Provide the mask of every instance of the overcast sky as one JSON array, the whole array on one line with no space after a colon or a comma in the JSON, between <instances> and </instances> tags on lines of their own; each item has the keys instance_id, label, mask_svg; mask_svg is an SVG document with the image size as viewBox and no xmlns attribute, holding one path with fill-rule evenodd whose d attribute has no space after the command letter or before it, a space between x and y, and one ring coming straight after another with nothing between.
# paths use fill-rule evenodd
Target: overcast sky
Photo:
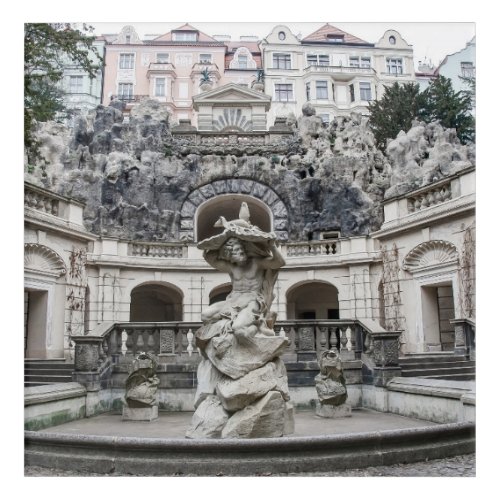
<instances>
[{"instance_id":1,"label":"overcast sky","mask_svg":"<svg viewBox=\"0 0 500 500\"><path fill-rule=\"evenodd\" d=\"M277 24L286 24L294 34L304 37L315 31L327 22L370 43L376 43L388 29L396 29L407 42L413 46L415 63L422 61L426 58L437 66L447 55L461 50L475 34L475 24L471 22L425 22L336 22L330 19L322 19L317 22L247 22L207 22L180 18L179 22L160 23L154 22L131 22L141 38L149 34L161 35L188 22L195 27L209 35L230 35L233 40L238 40L241 35L254 35L260 38L266 37ZM127 23L89 22L96 29L95 34L116 33Z\"/></svg>"}]
</instances>

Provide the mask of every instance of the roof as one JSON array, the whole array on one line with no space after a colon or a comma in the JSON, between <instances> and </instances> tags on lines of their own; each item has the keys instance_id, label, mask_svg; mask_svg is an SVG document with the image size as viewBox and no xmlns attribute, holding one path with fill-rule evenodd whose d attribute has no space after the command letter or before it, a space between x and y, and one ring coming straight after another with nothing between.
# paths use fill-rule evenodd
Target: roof
<instances>
[{"instance_id":1,"label":"roof","mask_svg":"<svg viewBox=\"0 0 500 500\"><path fill-rule=\"evenodd\" d=\"M252 55L253 58L256 63L257 67L256 69L262 69L262 58L258 42L231 41L225 43L227 50L225 56L225 70L237 68L230 68L229 66L235 55L236 50L241 47L244 47L248 49Z\"/></svg>"},{"instance_id":2,"label":"roof","mask_svg":"<svg viewBox=\"0 0 500 500\"><path fill-rule=\"evenodd\" d=\"M329 35L342 35L344 38L344 43L349 44L370 44L367 42L338 28L327 23L316 31L306 37L302 38L301 42L328 42Z\"/></svg>"},{"instance_id":3,"label":"roof","mask_svg":"<svg viewBox=\"0 0 500 500\"><path fill-rule=\"evenodd\" d=\"M185 24L168 32L150 41L152 42L161 41L174 41L172 35L173 32L182 31L189 31L189 32L193 31L198 33L198 42L214 42L220 44L217 40L210 36L202 32L188 23Z\"/></svg>"}]
</instances>

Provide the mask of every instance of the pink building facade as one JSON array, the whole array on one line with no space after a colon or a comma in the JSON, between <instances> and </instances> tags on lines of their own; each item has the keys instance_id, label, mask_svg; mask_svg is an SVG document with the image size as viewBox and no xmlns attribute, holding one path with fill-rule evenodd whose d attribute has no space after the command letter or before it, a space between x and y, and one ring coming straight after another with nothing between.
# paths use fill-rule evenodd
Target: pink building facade
<instances>
[{"instance_id":1,"label":"pink building facade","mask_svg":"<svg viewBox=\"0 0 500 500\"><path fill-rule=\"evenodd\" d=\"M108 106L112 99L120 99L127 103L126 112L144 97L151 97L167 104L173 122L189 119L193 125L197 125L197 114L193 112L193 98L199 94L229 83L234 83L249 87L256 80L258 71L262 67L260 52L257 41L251 39L238 42L215 38L207 35L187 24L151 40L141 40L132 26L125 26L116 37L108 36L105 64L105 73L103 91L103 104Z\"/></svg>"}]
</instances>

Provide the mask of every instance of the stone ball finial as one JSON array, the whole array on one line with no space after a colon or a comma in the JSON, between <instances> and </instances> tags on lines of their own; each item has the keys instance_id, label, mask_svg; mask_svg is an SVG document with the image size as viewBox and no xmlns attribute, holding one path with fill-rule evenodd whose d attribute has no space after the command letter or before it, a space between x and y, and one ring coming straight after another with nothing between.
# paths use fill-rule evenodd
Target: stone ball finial
<instances>
[{"instance_id":1,"label":"stone ball finial","mask_svg":"<svg viewBox=\"0 0 500 500\"><path fill-rule=\"evenodd\" d=\"M309 103L305 103L302 107L302 112L304 116L312 116L316 114L316 111L314 107Z\"/></svg>"}]
</instances>

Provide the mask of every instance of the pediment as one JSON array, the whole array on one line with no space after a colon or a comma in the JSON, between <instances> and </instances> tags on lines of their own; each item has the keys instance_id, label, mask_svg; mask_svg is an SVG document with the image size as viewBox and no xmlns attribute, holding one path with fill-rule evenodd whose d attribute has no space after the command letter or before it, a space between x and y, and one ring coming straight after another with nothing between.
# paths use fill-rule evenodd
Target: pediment
<instances>
[{"instance_id":1,"label":"pediment","mask_svg":"<svg viewBox=\"0 0 500 500\"><path fill-rule=\"evenodd\" d=\"M236 84L227 84L227 85L208 91L193 97L193 103L196 111L199 105L206 104L214 105L217 104L231 104L246 105L264 104L267 109L270 105L271 97L265 94L241 86Z\"/></svg>"},{"instance_id":2,"label":"pediment","mask_svg":"<svg viewBox=\"0 0 500 500\"><path fill-rule=\"evenodd\" d=\"M455 246L450 242L438 240L433 240L419 244L410 251L403 261L403 268L407 271L412 272L446 265L450 264L454 264L458 262L458 252Z\"/></svg>"}]
</instances>

